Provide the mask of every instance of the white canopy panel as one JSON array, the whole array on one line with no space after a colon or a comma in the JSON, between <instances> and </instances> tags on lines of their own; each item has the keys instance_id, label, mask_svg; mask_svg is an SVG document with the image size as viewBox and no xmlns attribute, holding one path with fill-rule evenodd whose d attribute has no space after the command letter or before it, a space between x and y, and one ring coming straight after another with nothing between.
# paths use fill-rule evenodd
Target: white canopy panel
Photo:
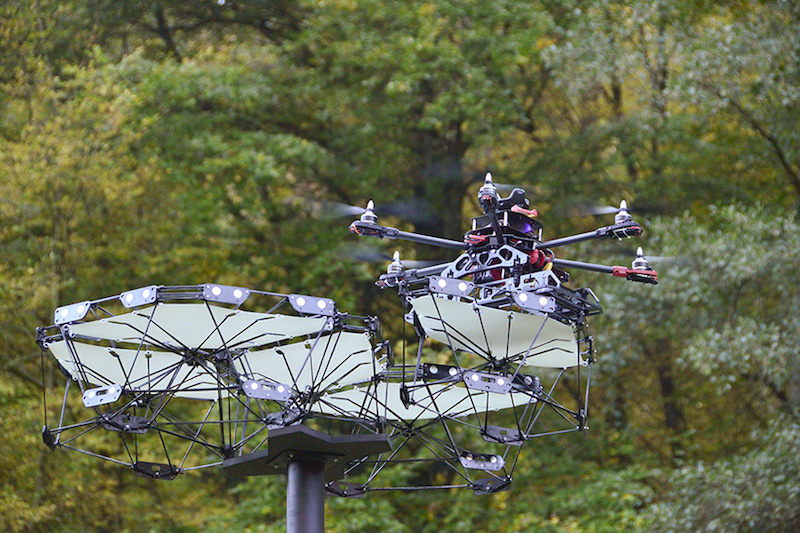
<instances>
[{"instance_id":1,"label":"white canopy panel","mask_svg":"<svg viewBox=\"0 0 800 533\"><path fill-rule=\"evenodd\" d=\"M78 342L72 342L77 358L73 356L66 341L60 341L48 345L52 353L74 380L84 379L92 384L99 385L119 384L128 389L140 392L157 392L172 391L176 396L207 400L218 399L218 383L214 376L201 366L191 366L184 363L182 357L171 352L111 348ZM227 392L223 389L222 396L227 396Z\"/></svg>"},{"instance_id":2,"label":"white canopy panel","mask_svg":"<svg viewBox=\"0 0 800 533\"><path fill-rule=\"evenodd\" d=\"M375 373L376 366L368 333L341 332L319 338L264 350L252 350L236 360L237 370L253 379L258 379L287 384L296 384L297 389L302 392L308 385L322 390L335 386L341 386L369 381Z\"/></svg>"},{"instance_id":3,"label":"white canopy panel","mask_svg":"<svg viewBox=\"0 0 800 533\"><path fill-rule=\"evenodd\" d=\"M372 387L355 387L349 390L324 395L313 410L328 415L367 418L382 417L392 421L405 420L426 420L444 417L461 417L524 405L534 400L531 396L521 393L499 394L472 390L456 384L434 384L414 390L411 397L415 403L405 407L400 398L400 383L390 382L382 382Z\"/></svg>"},{"instance_id":4,"label":"white canopy panel","mask_svg":"<svg viewBox=\"0 0 800 533\"><path fill-rule=\"evenodd\" d=\"M216 350L226 346L230 348L252 347L316 333L322 330L326 322L325 317L295 317L237 310L204 303L158 303L154 306L121 315L84 323L73 324L69 326L74 333L83 336L120 342L139 343L175 348Z\"/></svg>"},{"instance_id":5,"label":"white canopy panel","mask_svg":"<svg viewBox=\"0 0 800 533\"><path fill-rule=\"evenodd\" d=\"M501 359L527 355L524 360L526 365L555 368L569 368L584 363L580 356L573 328L545 315L536 315L475 305L432 294L412 299L412 303L427 336L448 345L454 349L494 358Z\"/></svg>"}]
</instances>

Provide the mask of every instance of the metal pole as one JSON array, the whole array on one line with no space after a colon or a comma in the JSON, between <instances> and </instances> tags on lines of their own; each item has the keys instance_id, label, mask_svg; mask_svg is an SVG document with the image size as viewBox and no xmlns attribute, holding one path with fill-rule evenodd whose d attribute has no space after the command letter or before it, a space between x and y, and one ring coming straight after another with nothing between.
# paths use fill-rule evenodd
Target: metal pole
<instances>
[{"instance_id":1,"label":"metal pole","mask_svg":"<svg viewBox=\"0 0 800 533\"><path fill-rule=\"evenodd\" d=\"M322 458L311 456L304 454L299 454L294 457L288 465L286 501L287 533L324 533L324 502L325 464Z\"/></svg>"}]
</instances>

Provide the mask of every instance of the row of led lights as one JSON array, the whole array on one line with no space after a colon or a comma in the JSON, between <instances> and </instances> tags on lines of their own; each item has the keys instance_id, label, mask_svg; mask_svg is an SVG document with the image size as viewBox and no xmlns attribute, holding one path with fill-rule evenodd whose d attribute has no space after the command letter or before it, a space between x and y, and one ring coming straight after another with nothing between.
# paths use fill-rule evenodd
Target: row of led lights
<instances>
[{"instance_id":1,"label":"row of led lights","mask_svg":"<svg viewBox=\"0 0 800 533\"><path fill-rule=\"evenodd\" d=\"M481 380L481 376L477 373L467 373L467 379L472 381L476 383ZM459 370L455 367L449 367L448 372L450 377L455 377L459 374ZM496 377L495 382L498 386L502 386L506 385L507 381L504 377ZM428 371L432 374L438 374L439 370L438 366L434 365L428 366Z\"/></svg>"},{"instance_id":2,"label":"row of led lights","mask_svg":"<svg viewBox=\"0 0 800 533\"><path fill-rule=\"evenodd\" d=\"M203 299L222 303L241 304L249 297L250 291L244 288L231 286L212 284L206 284L203 288ZM159 286L153 285L123 292L118 297L123 306L127 308L132 308L155 303L158 297ZM54 317L55 324L59 325L81 320L86 316L91 307L91 301L86 301L57 308Z\"/></svg>"},{"instance_id":3,"label":"row of led lights","mask_svg":"<svg viewBox=\"0 0 800 533\"><path fill-rule=\"evenodd\" d=\"M204 284L203 289L203 300L240 305L250 296L250 290L240 287L212 284ZM332 299L292 294L289 298L291 304L296 311L307 314L332 316L335 312L335 304ZM132 308L155 303L158 297L159 286L154 285L124 292L119 297L120 302L127 308ZM54 319L56 325L82 320L86 315L91 307L91 301L87 301L56 308Z\"/></svg>"},{"instance_id":4,"label":"row of led lights","mask_svg":"<svg viewBox=\"0 0 800 533\"><path fill-rule=\"evenodd\" d=\"M260 382L253 380L246 380L243 385L243 390L248 397L277 400L288 400L291 396L291 388L283 384L276 384ZM87 389L82 396L83 402L86 407L94 407L108 404L116 402L121 396L123 389L121 385L117 384L111 384L113 385Z\"/></svg>"},{"instance_id":5,"label":"row of led lights","mask_svg":"<svg viewBox=\"0 0 800 533\"><path fill-rule=\"evenodd\" d=\"M474 283L452 278L442 277L435 277L430 279L429 284L429 289L433 292L451 296L464 297L469 297L472 293L475 287ZM555 301L553 298L526 292L519 292L514 295L519 306L524 309L532 311L547 311L551 312L555 310Z\"/></svg>"}]
</instances>

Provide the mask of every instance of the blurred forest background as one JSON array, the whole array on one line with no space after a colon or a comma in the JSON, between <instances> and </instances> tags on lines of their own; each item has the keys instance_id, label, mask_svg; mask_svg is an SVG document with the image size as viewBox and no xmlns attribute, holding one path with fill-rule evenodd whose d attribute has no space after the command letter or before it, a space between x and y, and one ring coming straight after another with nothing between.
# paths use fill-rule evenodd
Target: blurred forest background
<instances>
[{"instance_id":1,"label":"blurred forest background","mask_svg":"<svg viewBox=\"0 0 800 533\"><path fill-rule=\"evenodd\" d=\"M593 287L606 312L591 323L598 349L589 432L528 442L510 491L480 498L468 491L369 494L362 500L327 499L329 531L437 532L474 531L800 531L800 151L800 8L791 1L440 0L433 2L373 0L4 0L0 9L0 426L0 528L4 531L283 531L284 480L264 478L235 482L216 470L156 483L113 465L43 446L42 382L55 410L56 366L42 361L33 328L52 323L54 307L150 284L194 284L212 281L274 291L307 293L334 298L342 310L380 315L387 335L398 341L401 321L396 295L373 287L385 264L365 261L400 248L404 259L451 259L446 252L393 242L363 241L350 235L337 203L361 205L374 198L383 223L459 240L477 209L475 195L486 170L499 182L525 186L550 238L607 224L592 206L628 201L647 233L638 241L562 249L561 257L628 265L632 248L641 243L661 275L655 288L575 271L573 285Z\"/></svg>"}]
</instances>

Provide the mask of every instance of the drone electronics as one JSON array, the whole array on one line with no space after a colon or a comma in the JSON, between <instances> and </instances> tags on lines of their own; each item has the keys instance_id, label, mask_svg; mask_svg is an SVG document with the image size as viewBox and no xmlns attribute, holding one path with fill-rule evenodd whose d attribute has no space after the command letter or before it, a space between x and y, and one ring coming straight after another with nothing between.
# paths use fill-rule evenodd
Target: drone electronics
<instances>
[{"instance_id":1,"label":"drone electronics","mask_svg":"<svg viewBox=\"0 0 800 533\"><path fill-rule=\"evenodd\" d=\"M641 235L642 229L621 205L613 224L588 233L546 241L522 188L501 199L489 174L477 197L482 210L461 242L379 226L372 202L350 228L354 234L414 242L461 251L453 261L424 268L406 269L397 253L376 284L397 290L405 307L405 320L417 334L416 355L397 357L382 338L377 318L340 312L332 300L308 295L280 294L223 285L150 286L57 308L53 325L36 329L39 346L52 354L65 377L63 403L57 420L43 428L43 441L50 447L74 450L130 468L139 475L164 480L189 471L221 465L232 476L287 474L287 532L323 532L323 490L344 497L361 497L371 491L466 488L483 495L508 489L524 443L538 437L587 429L590 368L595 354L585 318L602 311L591 289L566 287L570 267L601 272L635 282L657 284L657 277L640 250L631 268L556 259L553 248L592 239L618 239ZM381 486L379 474L388 468L407 468L407 486Z\"/></svg>"}]
</instances>

